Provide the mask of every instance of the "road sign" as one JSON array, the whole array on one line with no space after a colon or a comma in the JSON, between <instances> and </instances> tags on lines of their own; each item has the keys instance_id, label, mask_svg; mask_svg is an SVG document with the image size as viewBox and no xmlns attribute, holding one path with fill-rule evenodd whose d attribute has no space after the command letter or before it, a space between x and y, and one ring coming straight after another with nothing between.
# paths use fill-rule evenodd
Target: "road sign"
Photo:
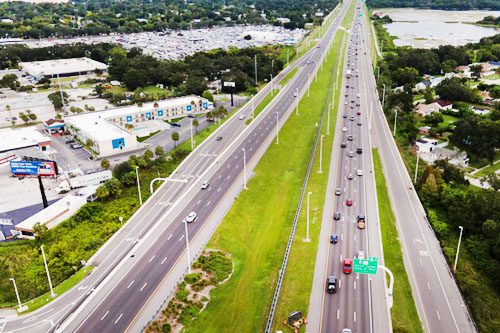
<instances>
[{"instance_id":1,"label":"road sign","mask_svg":"<svg viewBox=\"0 0 500 333\"><path fill-rule=\"evenodd\" d=\"M374 257L370 257L369 259L360 259L354 258L353 263L353 271L354 273L365 274L375 274L377 273L378 263L378 258Z\"/></svg>"},{"instance_id":2,"label":"road sign","mask_svg":"<svg viewBox=\"0 0 500 333\"><path fill-rule=\"evenodd\" d=\"M224 84L224 86L229 87L235 87L235 82L227 81L225 81Z\"/></svg>"}]
</instances>

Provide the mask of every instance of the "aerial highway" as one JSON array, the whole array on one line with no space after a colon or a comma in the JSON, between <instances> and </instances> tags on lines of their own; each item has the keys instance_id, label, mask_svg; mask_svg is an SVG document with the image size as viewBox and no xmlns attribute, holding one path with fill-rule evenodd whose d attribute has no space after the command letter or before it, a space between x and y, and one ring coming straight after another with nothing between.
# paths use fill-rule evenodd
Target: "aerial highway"
<instances>
[{"instance_id":1,"label":"aerial highway","mask_svg":"<svg viewBox=\"0 0 500 333\"><path fill-rule=\"evenodd\" d=\"M359 49L361 57L360 71L369 74L364 76L361 84L367 96L368 105L373 106L369 115L371 129L370 134L373 146L378 148L380 155L395 217L407 272L416 305L425 332L477 332L443 254L439 243L426 217L425 213L397 147L379 101L373 70L369 54L370 28L366 22L362 21L362 37Z\"/></svg>"},{"instance_id":2,"label":"aerial highway","mask_svg":"<svg viewBox=\"0 0 500 333\"><path fill-rule=\"evenodd\" d=\"M336 19L316 46L282 72L272 83L278 82L295 67L299 68L297 74L282 90L264 111L247 126L243 120L251 116L253 105L257 105L272 88L268 85L256 95L254 103L249 103L217 130L184 160L170 178L187 182L165 182L155 193L99 251L89 261L95 268L81 283L43 308L18 318L8 318L0 323L0 332L46 332L50 331L111 332L135 331L135 327L142 327L147 323L142 315L148 303L165 280L179 266L187 266L187 262L179 260L186 255L185 226L188 230L189 240L208 233L203 227L211 218L212 213L234 187L241 187L243 171L243 149L245 149L247 163L261 154L275 135L276 122L280 127L292 111L297 100L302 95L326 53L334 34L348 7L348 2L341 9ZM188 224L183 223L184 217L193 211L197 212L197 220ZM209 181L210 185L206 190L200 190L203 181Z\"/></svg>"},{"instance_id":3,"label":"aerial highway","mask_svg":"<svg viewBox=\"0 0 500 333\"><path fill-rule=\"evenodd\" d=\"M310 304L308 332L338 332L346 328L356 332L391 332L390 316L386 302L385 278L381 271L375 276L368 276L352 272L352 260L356 257L374 256L379 258L379 264L383 263L375 186L368 125L367 100L361 87L362 77L368 75L360 69L360 16L361 9L357 8L349 35L345 58L344 74L341 81L341 92L338 109L338 117L334 140L332 158L318 251L313 288ZM336 277L337 289L335 293L327 293L327 281L332 275ZM336 242L330 237L337 237ZM364 224L360 215L364 216Z\"/></svg>"}]
</instances>

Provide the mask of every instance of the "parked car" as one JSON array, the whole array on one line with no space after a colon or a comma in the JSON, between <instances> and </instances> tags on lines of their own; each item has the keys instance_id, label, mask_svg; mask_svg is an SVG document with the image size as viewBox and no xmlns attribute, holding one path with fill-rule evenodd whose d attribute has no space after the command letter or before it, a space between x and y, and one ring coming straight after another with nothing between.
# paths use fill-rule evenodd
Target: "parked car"
<instances>
[{"instance_id":1,"label":"parked car","mask_svg":"<svg viewBox=\"0 0 500 333\"><path fill-rule=\"evenodd\" d=\"M70 147L73 149L79 149L83 147L81 144L76 143L72 143L71 145L70 143Z\"/></svg>"}]
</instances>

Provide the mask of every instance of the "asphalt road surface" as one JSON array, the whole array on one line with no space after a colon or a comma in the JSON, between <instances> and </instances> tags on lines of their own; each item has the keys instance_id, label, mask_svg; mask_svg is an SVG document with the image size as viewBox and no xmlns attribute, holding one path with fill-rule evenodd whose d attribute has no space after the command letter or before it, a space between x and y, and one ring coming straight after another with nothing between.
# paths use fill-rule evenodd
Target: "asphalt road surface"
<instances>
[{"instance_id":1,"label":"asphalt road surface","mask_svg":"<svg viewBox=\"0 0 500 333\"><path fill-rule=\"evenodd\" d=\"M346 10L345 5L337 19L316 47L278 75L276 81L281 80L289 71L298 66L299 71L267 108L248 127L239 118L240 114L250 115L252 102L243 108L190 154L170 177L188 182L169 182L162 185L155 193L131 218L94 256L89 262L95 266L94 271L75 287L46 306L28 315L16 319L8 318L0 323L0 332L44 332L57 330L68 332L125 332L160 284L178 262L178 258L186 250L183 218L191 211L196 211L199 219L187 225L190 240L196 236L226 193L241 176L243 167L242 152L244 147L248 162L269 136L274 136L277 117L280 124L285 121L284 116L295 104L318 67L317 62L326 52L326 48ZM269 85L254 97L256 106L270 90ZM210 185L207 190L200 190L200 184L209 179ZM215 140L218 136L222 137L221 141ZM299 96L293 97L297 91Z\"/></svg>"}]
</instances>

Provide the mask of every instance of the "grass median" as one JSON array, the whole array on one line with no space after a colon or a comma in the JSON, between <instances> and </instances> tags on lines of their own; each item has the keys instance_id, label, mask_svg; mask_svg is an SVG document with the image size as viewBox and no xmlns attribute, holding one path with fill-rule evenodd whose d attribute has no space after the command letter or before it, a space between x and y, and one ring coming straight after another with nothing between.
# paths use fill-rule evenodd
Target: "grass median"
<instances>
[{"instance_id":1,"label":"grass median","mask_svg":"<svg viewBox=\"0 0 500 333\"><path fill-rule=\"evenodd\" d=\"M384 254L385 265L393 272L395 278L393 296L394 305L391 310L392 323L394 332L423 332L420 320L418 315L413 297L412 290L405 269L401 247L398 236L395 217L392 210L382 166L380 158L377 149L372 149L375 173L378 202Z\"/></svg>"},{"instance_id":2,"label":"grass median","mask_svg":"<svg viewBox=\"0 0 500 333\"><path fill-rule=\"evenodd\" d=\"M299 198L302 184L307 168L319 121L326 101L327 89L336 57L332 54L318 76L317 82L313 80L309 98L305 96L299 106L299 116L292 114L280 132L280 143L271 145L255 169L255 176L248 184L249 190L242 192L209 243L208 248L216 248L230 254L235 265L233 276L228 282L211 292L211 301L198 319L186 328L186 332L230 332L236 329L240 332L256 332L264 330L280 267ZM287 273L285 293L280 299L287 300L290 296L298 300L303 307L307 308L314 266L314 259L296 270L292 267ZM324 190L324 183L328 173L327 163L322 163L326 167L321 175L317 173L319 160L316 159L313 171L316 185L310 188L317 193L312 198L312 231L319 235L319 224L315 223ZM293 250L291 260L298 264L304 262L301 253L310 253L317 248L317 243L307 243L302 250ZM332 133L324 140L324 152L331 151ZM305 227L302 222L296 236L300 243L305 236ZM294 290L293 284L297 283L301 285L306 280L304 289ZM325 153L324 162L329 157ZM285 304L279 307L285 310ZM288 280L288 273L293 274ZM276 319L282 320L279 314ZM335 118L333 111L331 117Z\"/></svg>"}]
</instances>

